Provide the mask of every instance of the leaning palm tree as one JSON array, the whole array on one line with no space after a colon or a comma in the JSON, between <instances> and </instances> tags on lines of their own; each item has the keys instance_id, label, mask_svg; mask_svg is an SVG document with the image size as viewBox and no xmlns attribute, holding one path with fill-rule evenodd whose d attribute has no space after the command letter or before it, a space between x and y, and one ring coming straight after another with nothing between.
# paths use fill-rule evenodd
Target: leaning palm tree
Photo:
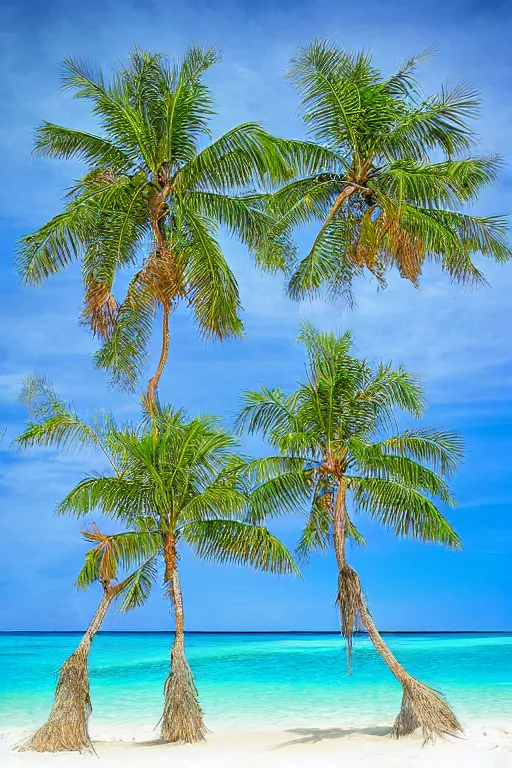
<instances>
[{"instance_id":1,"label":"leaning palm tree","mask_svg":"<svg viewBox=\"0 0 512 768\"><path fill-rule=\"evenodd\" d=\"M306 499L308 518L297 551L304 557L313 549L328 549L333 543L338 569L337 601L350 664L353 632L360 620L367 631L375 647L403 688L402 706L393 726L392 735L399 737L421 726L426 740L438 733L457 733L462 728L442 696L411 676L401 665L385 644L371 616L358 576L347 560L346 539L362 541L354 522L354 514L365 513L400 537L409 536L424 542L437 542L453 548L461 546L459 538L434 502L436 498L449 505L455 503L445 480L456 468L462 457L462 442L458 435L442 430L420 428L396 433L395 413L399 408L419 418L425 407L423 392L416 378L402 369L381 363L376 367L349 355L352 339L349 332L340 337L334 334L318 332L306 323L300 337L306 348L308 359L307 380L288 396L279 388L246 392L238 424L252 433L260 432L280 455L291 462L290 469L299 469L310 487Z\"/></svg>"},{"instance_id":2,"label":"leaning palm tree","mask_svg":"<svg viewBox=\"0 0 512 768\"><path fill-rule=\"evenodd\" d=\"M416 67L430 52L414 57L392 76L384 77L366 52L351 52L323 39L299 50L287 75L301 96L301 114L306 131L312 139L332 153L329 168L292 180L273 196L273 210L277 221L272 230L275 237L286 243L295 228L311 223L319 227L307 253L298 260L292 259L289 293L295 300L324 289L331 295L345 294L350 301L353 279L368 270L384 285L385 273L395 266L401 275L417 286L425 263L434 260L456 281L467 283L483 281L483 275L473 259L478 253L502 263L512 256L507 240L508 224L504 216L474 216L462 211L463 207L477 200L482 190L496 178L501 158L469 155L477 139L470 122L480 108L478 94L466 84L453 84L430 96L424 96L414 76Z\"/></svg>"},{"instance_id":3,"label":"leaning palm tree","mask_svg":"<svg viewBox=\"0 0 512 768\"><path fill-rule=\"evenodd\" d=\"M183 412L158 406L136 426L117 427L111 419L104 419L100 426L80 421L76 413L58 399L47 381L32 377L26 383L23 398L31 409L31 422L18 440L21 444L58 445L69 448L96 446L102 450L109 463L110 471L83 478L58 506L59 513L80 517L96 511L143 531L151 544L157 539L164 566L164 585L175 616L175 632L171 655L171 670L165 684L161 734L163 740L171 742L194 742L204 739L205 727L194 681L185 654L184 613L179 568L182 545L187 545L195 555L203 559L249 565L260 570L281 574L296 573L296 565L288 550L263 525L265 511L277 513L279 507L296 503L303 491L298 473L281 472L278 462L250 461L237 455L237 441L223 430L215 418L203 415L189 420Z\"/></svg>"},{"instance_id":4,"label":"leaning palm tree","mask_svg":"<svg viewBox=\"0 0 512 768\"><path fill-rule=\"evenodd\" d=\"M150 592L152 582L156 575L155 557L158 551L154 536L140 531L128 531L104 536L94 524L91 529L82 531L85 540L96 543L86 554L84 564L76 580L76 587L84 589L98 582L102 589L102 597L90 623L78 646L60 668L52 710L46 723L21 747L21 751L32 750L40 752L73 751L83 751L92 748L88 730L88 720L92 710L90 696L88 670L88 659L93 639L99 630L112 602L121 598L120 612L125 612L144 604ZM120 570L133 570L121 580L117 580Z\"/></svg>"},{"instance_id":5,"label":"leaning palm tree","mask_svg":"<svg viewBox=\"0 0 512 768\"><path fill-rule=\"evenodd\" d=\"M18 270L25 284L39 284L77 259L81 260L85 299L82 320L102 342L96 356L96 365L111 372L114 382L133 390L143 368L155 314L160 307L162 319L162 342L159 363L146 389L150 408L169 353L169 318L181 303L191 309L201 335L221 339L239 335L243 328L239 315L240 303L237 283L218 243L217 228L220 224L253 249L265 236L268 218L261 207L263 196L253 189L286 181L297 172L312 172L323 166L325 150L309 143L275 139L256 123L243 123L205 146L213 111L211 93L203 81L204 73L218 60L215 51L192 46L181 61L172 63L164 56L135 49L127 66L114 71L109 81L88 62L72 58L63 63L63 87L90 104L101 131L98 135L45 122L36 131L35 151L38 156L86 161L88 171L71 188L62 211L32 234L21 237L18 250ZM131 274L123 299L114 298L114 282L123 269Z\"/></svg>"}]
</instances>

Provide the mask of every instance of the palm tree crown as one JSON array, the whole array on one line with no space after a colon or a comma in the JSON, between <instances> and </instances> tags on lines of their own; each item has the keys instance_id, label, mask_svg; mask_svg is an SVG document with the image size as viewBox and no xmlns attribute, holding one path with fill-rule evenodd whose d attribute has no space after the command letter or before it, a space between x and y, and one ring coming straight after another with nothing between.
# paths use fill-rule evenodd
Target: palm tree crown
<instances>
[{"instance_id":1,"label":"palm tree crown","mask_svg":"<svg viewBox=\"0 0 512 768\"><path fill-rule=\"evenodd\" d=\"M158 375L148 393L151 400L167 355L169 315L181 301L191 308L200 331L206 337L226 338L242 333L239 295L236 281L217 240L217 228L220 224L254 249L264 236L267 218L261 207L262 197L253 187L286 181L297 171L318 170L323 151L312 144L274 139L256 123L242 123L207 145L210 119L213 113L211 93L201 78L217 59L216 51L195 46L188 50L181 63L169 63L165 56L134 50L127 67L115 71L109 81L88 62L68 58L63 65L63 87L90 103L102 133L97 135L44 122L36 132L35 150L38 155L61 159L76 158L86 162L88 170L70 191L62 212L19 242L18 269L25 283L38 284L65 267L76 258L81 259L85 298L82 319L103 342L96 356L97 365L110 371L116 383L133 389L141 372L157 306L163 309L163 353ZM114 298L114 282L119 270L132 270L123 301Z\"/></svg>"},{"instance_id":2,"label":"palm tree crown","mask_svg":"<svg viewBox=\"0 0 512 768\"><path fill-rule=\"evenodd\" d=\"M57 506L56 513L82 517L96 511L134 529L104 536L94 528L83 535L98 544L88 554L78 582L82 587L91 583L106 569L109 580L115 579L119 567L131 568L141 556L153 562L154 553L162 553L162 540L171 535L186 542L199 555L208 559L246 563L272 572L291 573L297 569L285 547L262 526L254 525L253 519L263 520L267 512L275 512L295 503L301 492L301 483L270 460L251 460L238 454L238 441L223 429L217 418L206 415L189 419L181 409L159 408L153 418L146 414L139 425L118 426L110 415L98 412L88 421L81 419L73 406L60 400L47 378L32 375L25 380L21 401L28 407L30 416L26 430L14 442L23 449L33 446L54 446L68 451L99 450L109 462L109 471L85 476Z\"/></svg>"},{"instance_id":3,"label":"palm tree crown","mask_svg":"<svg viewBox=\"0 0 512 768\"><path fill-rule=\"evenodd\" d=\"M331 161L322 171L290 182L273 196L273 209L278 222L273 228L273 235L284 243L295 228L315 221L321 224L310 250L299 262L293 259L289 293L295 299L324 288L333 295L344 293L350 300L352 280L367 269L383 284L386 271L394 265L402 276L417 286L425 261L436 261L458 282L480 282L484 277L472 258L479 253L501 262L509 259L511 254L507 241L508 224L503 216L471 216L461 211L463 206L478 199L480 191L496 178L500 158L468 156L476 137L469 124L480 106L477 93L465 84L452 85L432 96L424 97L414 77L414 69L429 53L413 58L391 77L383 77L375 67L369 54L344 50L324 40L315 40L310 46L300 49L287 74L302 98L301 113L306 130L313 139L332 153Z\"/></svg>"},{"instance_id":4,"label":"palm tree crown","mask_svg":"<svg viewBox=\"0 0 512 768\"><path fill-rule=\"evenodd\" d=\"M313 547L323 547L328 544L332 506L340 481L350 496L353 513L367 513L400 536L411 536L426 541L437 541L452 547L459 547L459 538L432 500L436 497L449 506L454 503L446 479L456 468L463 454L460 436L443 430L420 428L389 434L395 426L397 408L419 417L426 404L418 379L401 368L381 363L374 369L365 361L349 355L353 340L348 332L341 337L328 333L319 333L306 323L300 336L308 352L307 380L288 396L278 388L246 392L238 423L252 432L261 432L282 455L301 461L311 489L310 515L300 546L303 554ZM357 532L350 517L348 534L357 538Z\"/></svg>"},{"instance_id":5,"label":"palm tree crown","mask_svg":"<svg viewBox=\"0 0 512 768\"><path fill-rule=\"evenodd\" d=\"M273 572L290 573L295 572L295 566L286 549L262 526L255 525L249 520L261 507L270 486L277 487L276 478L259 483L252 490L250 485L258 469L258 462L251 462L236 453L237 441L222 429L215 417L201 416L189 420L182 411L163 409L158 411L156 432L152 427L115 429L110 427L107 438L110 454L118 472L84 478L59 505L58 513L84 516L96 508L112 519L131 520L148 535L148 548L154 536L158 536L160 549L169 536L173 537L175 547L180 539L190 546L197 555L204 558L250 564Z\"/></svg>"}]
</instances>

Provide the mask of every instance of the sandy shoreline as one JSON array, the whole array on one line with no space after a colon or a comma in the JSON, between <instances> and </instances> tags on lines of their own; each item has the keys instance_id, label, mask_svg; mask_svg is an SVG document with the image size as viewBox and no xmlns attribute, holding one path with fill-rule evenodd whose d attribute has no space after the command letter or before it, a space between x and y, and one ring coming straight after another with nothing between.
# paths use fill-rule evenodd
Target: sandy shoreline
<instances>
[{"instance_id":1,"label":"sandy shoreline","mask_svg":"<svg viewBox=\"0 0 512 768\"><path fill-rule=\"evenodd\" d=\"M297 766L354 766L365 768L387 768L393 766L403 766L409 768L510 768L512 764L512 724L503 726L471 725L461 739L446 738L424 746L420 733L398 741L389 738L387 727L352 728L297 728L269 731L216 731L210 734L206 742L194 745L176 745L160 744L153 739L142 741L95 741L94 746L98 757L105 767L139 768L149 765L153 768L187 768L191 766L198 768L278 768ZM5 732L1 735L0 766L31 766L38 768L83 766L91 757L76 754L42 754L13 752L9 747L19 740L20 733Z\"/></svg>"}]
</instances>

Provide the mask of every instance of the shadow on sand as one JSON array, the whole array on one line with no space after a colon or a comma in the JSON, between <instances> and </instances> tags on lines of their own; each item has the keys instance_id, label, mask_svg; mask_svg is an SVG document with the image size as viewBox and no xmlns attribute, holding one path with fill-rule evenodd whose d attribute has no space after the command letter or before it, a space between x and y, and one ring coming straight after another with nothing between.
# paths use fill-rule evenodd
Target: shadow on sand
<instances>
[{"instance_id":1,"label":"shadow on sand","mask_svg":"<svg viewBox=\"0 0 512 768\"><path fill-rule=\"evenodd\" d=\"M334 740L353 735L371 735L380 737L390 735L390 727L368 727L366 728L298 728L287 730L287 733L294 734L298 737L278 745L272 749L277 750L289 746L303 744L311 744L320 742L326 740Z\"/></svg>"}]
</instances>

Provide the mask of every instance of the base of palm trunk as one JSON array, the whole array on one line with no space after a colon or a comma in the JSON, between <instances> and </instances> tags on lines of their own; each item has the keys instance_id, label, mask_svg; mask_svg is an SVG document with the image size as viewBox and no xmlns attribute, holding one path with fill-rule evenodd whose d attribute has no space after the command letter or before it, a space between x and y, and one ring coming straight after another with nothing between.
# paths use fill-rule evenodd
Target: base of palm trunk
<instances>
[{"instance_id":1,"label":"base of palm trunk","mask_svg":"<svg viewBox=\"0 0 512 768\"><path fill-rule=\"evenodd\" d=\"M190 668L183 654L173 651L171 665L171 672L165 683L164 690L164 710L161 722L161 737L163 741L168 742L194 743L204 740L207 730L203 721L203 714L198 699L197 691Z\"/></svg>"},{"instance_id":2,"label":"base of palm trunk","mask_svg":"<svg viewBox=\"0 0 512 768\"><path fill-rule=\"evenodd\" d=\"M445 735L456 735L462 733L462 728L455 715L440 694L411 676L401 681L403 693L401 709L392 727L391 735L396 738L410 734L421 726L425 741L432 741L436 736Z\"/></svg>"},{"instance_id":3,"label":"base of palm trunk","mask_svg":"<svg viewBox=\"0 0 512 768\"><path fill-rule=\"evenodd\" d=\"M91 749L91 743L88 732L87 725L88 719L92 710L90 701L87 662L87 655L77 651L66 660L60 670L56 688L54 703L48 720L26 743L21 746L20 751L31 750L41 752L76 751L87 751Z\"/></svg>"}]
</instances>

